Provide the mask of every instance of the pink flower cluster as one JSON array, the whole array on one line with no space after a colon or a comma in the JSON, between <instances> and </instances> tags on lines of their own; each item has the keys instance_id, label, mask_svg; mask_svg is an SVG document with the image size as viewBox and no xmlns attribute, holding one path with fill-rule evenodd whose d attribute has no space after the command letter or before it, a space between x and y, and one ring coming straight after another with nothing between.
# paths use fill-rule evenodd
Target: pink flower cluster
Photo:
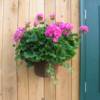
<instances>
[{"instance_id":1,"label":"pink flower cluster","mask_svg":"<svg viewBox=\"0 0 100 100\"><path fill-rule=\"evenodd\" d=\"M61 29L55 24L50 24L47 28L45 32L45 35L48 37L52 38L53 42L58 42L58 39L61 37L62 33Z\"/></svg>"},{"instance_id":2,"label":"pink flower cluster","mask_svg":"<svg viewBox=\"0 0 100 100\"><path fill-rule=\"evenodd\" d=\"M70 34L73 28L73 24L69 23L60 22L56 22L54 23L53 23L47 26L44 34L46 35L44 36L51 38L54 43L58 42L59 39L62 35L67 36ZM30 28L30 22L27 22L25 26L26 27L19 27L14 34L14 41L17 42L21 40L24 34L24 33L29 26ZM35 28L36 26L42 23L43 24L44 24L45 18L44 14L40 13L38 13L35 18L34 23ZM84 25L80 26L80 31L83 32L88 32L89 31L88 26ZM56 16L55 14L51 14L50 17L51 20L54 20Z\"/></svg>"},{"instance_id":3,"label":"pink flower cluster","mask_svg":"<svg viewBox=\"0 0 100 100\"><path fill-rule=\"evenodd\" d=\"M34 26L36 26L40 23L43 23L45 21L45 17L43 13L38 13L35 17Z\"/></svg>"},{"instance_id":4,"label":"pink flower cluster","mask_svg":"<svg viewBox=\"0 0 100 100\"><path fill-rule=\"evenodd\" d=\"M45 34L46 36L52 38L53 42L58 42L59 38L63 35L68 36L66 35L70 34L73 28L73 25L69 23L65 23L61 22L61 23L50 24L47 28Z\"/></svg>"},{"instance_id":5,"label":"pink flower cluster","mask_svg":"<svg viewBox=\"0 0 100 100\"><path fill-rule=\"evenodd\" d=\"M36 26L40 24L40 23L44 23L45 19L45 17L43 13L39 13L35 16L34 25L35 26ZM56 16L55 13L51 13L53 14L50 14L50 18L51 20L55 20Z\"/></svg>"},{"instance_id":6,"label":"pink flower cluster","mask_svg":"<svg viewBox=\"0 0 100 100\"><path fill-rule=\"evenodd\" d=\"M89 31L88 26L84 25L80 26L80 31L84 32L88 32Z\"/></svg>"},{"instance_id":7,"label":"pink flower cluster","mask_svg":"<svg viewBox=\"0 0 100 100\"><path fill-rule=\"evenodd\" d=\"M22 38L25 31L25 28L21 27L20 27L18 28L17 29L15 33L14 34L14 38L13 36L14 40L15 43L21 40L21 38Z\"/></svg>"},{"instance_id":8,"label":"pink flower cluster","mask_svg":"<svg viewBox=\"0 0 100 100\"><path fill-rule=\"evenodd\" d=\"M73 28L73 24L69 23L66 23L62 22L59 26L61 29L64 36L65 34L65 36L69 35Z\"/></svg>"}]
</instances>

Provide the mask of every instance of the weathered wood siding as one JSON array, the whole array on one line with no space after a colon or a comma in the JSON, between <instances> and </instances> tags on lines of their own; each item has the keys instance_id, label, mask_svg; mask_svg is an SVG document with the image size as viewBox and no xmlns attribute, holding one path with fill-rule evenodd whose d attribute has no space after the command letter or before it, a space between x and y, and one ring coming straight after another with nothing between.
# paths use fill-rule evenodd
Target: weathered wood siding
<instances>
[{"instance_id":1,"label":"weathered wood siding","mask_svg":"<svg viewBox=\"0 0 100 100\"><path fill-rule=\"evenodd\" d=\"M72 66L74 71L71 75L62 68L58 69L57 77L59 81L58 85L54 86L49 78L42 78L35 75L33 71L34 71L33 68L29 68L25 67L25 63L16 63L14 59L14 49L12 46L13 41L12 40L12 35L16 28L24 24L26 20L33 20L36 13L41 12L42 12L48 17L50 13L56 13L56 20L59 21L63 20L64 21L71 22L75 24L75 31L78 31L79 23L79 0L0 0L0 100L79 100L79 51L78 51L76 56L70 61L69 62Z\"/></svg>"}]
</instances>

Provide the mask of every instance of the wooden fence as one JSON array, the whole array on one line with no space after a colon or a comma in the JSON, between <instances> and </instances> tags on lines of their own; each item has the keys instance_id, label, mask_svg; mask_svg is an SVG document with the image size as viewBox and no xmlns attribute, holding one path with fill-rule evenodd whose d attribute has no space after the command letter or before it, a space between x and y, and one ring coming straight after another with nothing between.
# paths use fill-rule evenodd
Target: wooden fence
<instances>
[{"instance_id":1,"label":"wooden fence","mask_svg":"<svg viewBox=\"0 0 100 100\"><path fill-rule=\"evenodd\" d=\"M56 13L57 17L56 18L57 21L65 20L63 21L71 22L75 24L75 31L78 31L79 23L79 0L0 0L0 100L79 100L79 53L69 62L72 66L74 70L72 74L70 74L61 68L59 68L57 75L58 81L59 79L58 85L54 86L49 78L41 78L35 75L33 71L33 68L28 68L24 66L27 66L23 63L19 64L15 62L14 57L14 49L12 46L13 41L12 40L12 35L16 28L19 26L23 25L27 19L33 20L36 13L41 12L45 13L45 16L49 16L50 13Z\"/></svg>"}]
</instances>

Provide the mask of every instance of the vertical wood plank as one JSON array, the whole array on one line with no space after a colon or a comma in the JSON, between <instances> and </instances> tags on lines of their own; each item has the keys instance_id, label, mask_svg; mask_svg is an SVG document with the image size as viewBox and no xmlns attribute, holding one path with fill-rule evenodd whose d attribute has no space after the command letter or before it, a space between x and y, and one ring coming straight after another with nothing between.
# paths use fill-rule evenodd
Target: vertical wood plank
<instances>
[{"instance_id":1,"label":"vertical wood plank","mask_svg":"<svg viewBox=\"0 0 100 100\"><path fill-rule=\"evenodd\" d=\"M34 69L32 66L30 69L29 67L29 100L44 100L44 78L40 77L36 75L35 76ZM30 18L33 24L34 20L34 18L36 14L40 12L44 13L44 0L30 0Z\"/></svg>"},{"instance_id":2,"label":"vertical wood plank","mask_svg":"<svg viewBox=\"0 0 100 100\"><path fill-rule=\"evenodd\" d=\"M37 12L37 4L36 6L37 2L36 0L30 0L30 5L29 10L30 8L29 13L30 22L31 20L33 24L34 23L34 19Z\"/></svg>"},{"instance_id":3,"label":"vertical wood plank","mask_svg":"<svg viewBox=\"0 0 100 100\"><path fill-rule=\"evenodd\" d=\"M74 72L73 70L72 79L72 100L79 100L79 50L77 50L77 54L72 60L72 65ZM78 32L79 28L79 0L71 0L71 18L72 22L75 26L74 25L75 29L74 27L75 30L74 31Z\"/></svg>"},{"instance_id":4,"label":"vertical wood plank","mask_svg":"<svg viewBox=\"0 0 100 100\"><path fill-rule=\"evenodd\" d=\"M1 36L0 43L0 100L2 100L2 38L3 40L2 35L3 35L2 32L3 19L3 0L0 0L0 10L1 14L0 19L0 38Z\"/></svg>"},{"instance_id":5,"label":"vertical wood plank","mask_svg":"<svg viewBox=\"0 0 100 100\"><path fill-rule=\"evenodd\" d=\"M29 87L28 89L28 69L26 64L24 63L26 62L24 62L19 63L18 61L17 65L18 75L18 100L29 100L28 97L29 99L28 91ZM18 26L24 26L25 22L29 19L29 0L26 0L22 1L24 0L19 0L18 16Z\"/></svg>"},{"instance_id":6,"label":"vertical wood plank","mask_svg":"<svg viewBox=\"0 0 100 100\"><path fill-rule=\"evenodd\" d=\"M57 75L58 81L59 82L57 86L56 87L56 100L71 100L71 93L72 95L71 86L71 74L67 71L66 73L66 69L59 67ZM57 18L56 19L57 21L61 21L70 22L70 15L71 11L70 4L70 0L55 0L57 1L56 4L56 12ZM71 61L67 62L70 64L71 64Z\"/></svg>"},{"instance_id":7,"label":"vertical wood plank","mask_svg":"<svg viewBox=\"0 0 100 100\"><path fill-rule=\"evenodd\" d=\"M55 92L56 88L55 85L54 85L52 80L49 78L45 78L44 90L45 92L45 100L56 100L56 90ZM50 14L57 12L56 11L56 6L55 6L56 4L56 0L45 0L45 17L48 19L46 20L48 24L49 23L51 22L50 19Z\"/></svg>"},{"instance_id":8,"label":"vertical wood plank","mask_svg":"<svg viewBox=\"0 0 100 100\"><path fill-rule=\"evenodd\" d=\"M26 64L23 62L19 63L17 63L17 65L18 69L17 67L18 73L18 77L17 75L18 79L18 100L29 100L28 97L29 96L28 93L28 72Z\"/></svg>"},{"instance_id":9,"label":"vertical wood plank","mask_svg":"<svg viewBox=\"0 0 100 100\"><path fill-rule=\"evenodd\" d=\"M68 21L67 18L67 0L56 0L56 14L57 18L56 16L56 21Z\"/></svg>"},{"instance_id":10,"label":"vertical wood plank","mask_svg":"<svg viewBox=\"0 0 100 100\"><path fill-rule=\"evenodd\" d=\"M12 34L15 30L17 26L17 15L18 1L16 0L4 0L4 18L3 23L4 21L3 26L3 41L2 56L3 56L2 61L2 66L3 82L3 100L17 100L17 86L16 71L16 64L14 58L14 48L12 46L13 43Z\"/></svg>"},{"instance_id":11,"label":"vertical wood plank","mask_svg":"<svg viewBox=\"0 0 100 100\"><path fill-rule=\"evenodd\" d=\"M45 0L45 16L47 19L46 18L47 23L51 23L50 16L50 14L54 14L52 13L56 14L56 0L52 0L48 1L50 0Z\"/></svg>"},{"instance_id":12,"label":"vertical wood plank","mask_svg":"<svg viewBox=\"0 0 100 100\"><path fill-rule=\"evenodd\" d=\"M72 73L68 72L67 74L68 78L68 92L67 90L68 94L68 100L72 100ZM67 0L67 22L70 22L71 24L71 0ZM68 61L68 63L71 67L72 65L72 60Z\"/></svg>"}]
</instances>

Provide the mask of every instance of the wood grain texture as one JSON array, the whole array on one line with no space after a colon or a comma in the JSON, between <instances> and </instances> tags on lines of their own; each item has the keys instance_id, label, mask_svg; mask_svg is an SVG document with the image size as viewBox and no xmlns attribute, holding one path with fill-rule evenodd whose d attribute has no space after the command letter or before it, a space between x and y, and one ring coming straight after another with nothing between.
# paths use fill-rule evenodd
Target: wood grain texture
<instances>
[{"instance_id":1,"label":"wood grain texture","mask_svg":"<svg viewBox=\"0 0 100 100\"><path fill-rule=\"evenodd\" d=\"M50 14L56 14L56 0L45 0L45 13L46 21L48 24L51 23L50 16Z\"/></svg>"},{"instance_id":2,"label":"wood grain texture","mask_svg":"<svg viewBox=\"0 0 100 100\"><path fill-rule=\"evenodd\" d=\"M17 86L16 71L16 65L14 57L14 48L12 47L13 43L12 35L15 30L17 26L17 17L18 1L16 0L10 0L10 3L9 0L4 0L4 10L3 23L4 21L3 26L3 39L2 43L3 41L2 56L3 56L2 61L2 67L3 83L2 81L3 85L2 83L3 87L3 100L17 100Z\"/></svg>"},{"instance_id":3,"label":"wood grain texture","mask_svg":"<svg viewBox=\"0 0 100 100\"><path fill-rule=\"evenodd\" d=\"M69 72L65 70L65 69L60 66L58 70L57 76L58 80L58 85L56 87L56 100L71 100L71 74L69 74ZM56 19L57 21L61 21L70 22L70 1L68 0L57 0L56 3L56 17L57 15ZM67 62L70 64L71 64L71 61Z\"/></svg>"},{"instance_id":4,"label":"wood grain texture","mask_svg":"<svg viewBox=\"0 0 100 100\"><path fill-rule=\"evenodd\" d=\"M29 96L28 93L28 88L29 90L28 86L29 88L28 83L28 70L27 65L23 62L17 62L17 66L18 76L18 100L28 100ZM18 28L20 26L24 26L24 25L29 19L29 0L24 0L24 3L23 0L19 0L19 1L18 5L19 3L18 10L18 23L17 21L18 25Z\"/></svg>"},{"instance_id":5,"label":"wood grain texture","mask_svg":"<svg viewBox=\"0 0 100 100\"><path fill-rule=\"evenodd\" d=\"M45 83L44 86L45 96L45 100L56 100L56 88L53 82L50 78L45 78L45 82L44 80ZM45 0L45 11L46 23L51 23L52 21L50 19L50 14L52 14L56 12L56 5L55 7L56 3L56 0Z\"/></svg>"},{"instance_id":6,"label":"wood grain texture","mask_svg":"<svg viewBox=\"0 0 100 100\"><path fill-rule=\"evenodd\" d=\"M30 68L29 69L29 100L44 100L44 78L37 76L34 72L34 68L32 67ZM44 13L44 0L30 0L30 18L32 22L33 25L34 19L36 14L42 12L40 13Z\"/></svg>"},{"instance_id":7,"label":"wood grain texture","mask_svg":"<svg viewBox=\"0 0 100 100\"><path fill-rule=\"evenodd\" d=\"M67 1L65 0L56 0L56 21L66 21L67 19Z\"/></svg>"},{"instance_id":8,"label":"wood grain texture","mask_svg":"<svg viewBox=\"0 0 100 100\"><path fill-rule=\"evenodd\" d=\"M67 73L68 80L67 78L68 82L68 92L67 90L68 94L68 100L72 100L72 72L71 74L69 70ZM71 0L67 0L66 3L67 1L67 22L71 22ZM72 60L68 61L68 63L71 67L72 65Z\"/></svg>"},{"instance_id":9,"label":"wood grain texture","mask_svg":"<svg viewBox=\"0 0 100 100\"><path fill-rule=\"evenodd\" d=\"M57 75L56 75L58 79L58 83L57 86L54 86L52 81L48 78L42 78L38 76L34 73L34 67L28 68L24 62L17 62L17 67L14 57L14 49L12 46L13 42L12 39L12 35L15 31L18 26L24 26L25 22L31 20L31 24L33 24L35 15L40 12L44 13L47 18L52 13L56 13L56 21L62 21L71 22L76 25L75 26L75 30L74 31L78 32L79 24L79 0L9 0L0 0L0 10L1 14L0 19L0 37L2 37L0 40L0 100L79 100L79 50L77 50L77 54L72 60L67 63L72 64L73 70L74 70L72 74L71 74L63 68L59 67ZM48 18L47 23L48 23L52 22Z\"/></svg>"},{"instance_id":10,"label":"wood grain texture","mask_svg":"<svg viewBox=\"0 0 100 100\"><path fill-rule=\"evenodd\" d=\"M73 70L72 79L72 100L79 100L79 50L77 50L77 54L72 60L72 65L74 72ZM73 31L79 32L79 12L78 14L79 10L79 0L71 0L71 20L72 22L75 26L74 25L75 29L74 27L75 30Z\"/></svg>"},{"instance_id":11,"label":"wood grain texture","mask_svg":"<svg viewBox=\"0 0 100 100\"><path fill-rule=\"evenodd\" d=\"M2 100L2 42L3 38L1 38L0 41L0 100ZM3 19L3 0L0 0L0 10L1 14L0 19L0 37L3 37L2 34L3 36L2 31Z\"/></svg>"}]
</instances>

